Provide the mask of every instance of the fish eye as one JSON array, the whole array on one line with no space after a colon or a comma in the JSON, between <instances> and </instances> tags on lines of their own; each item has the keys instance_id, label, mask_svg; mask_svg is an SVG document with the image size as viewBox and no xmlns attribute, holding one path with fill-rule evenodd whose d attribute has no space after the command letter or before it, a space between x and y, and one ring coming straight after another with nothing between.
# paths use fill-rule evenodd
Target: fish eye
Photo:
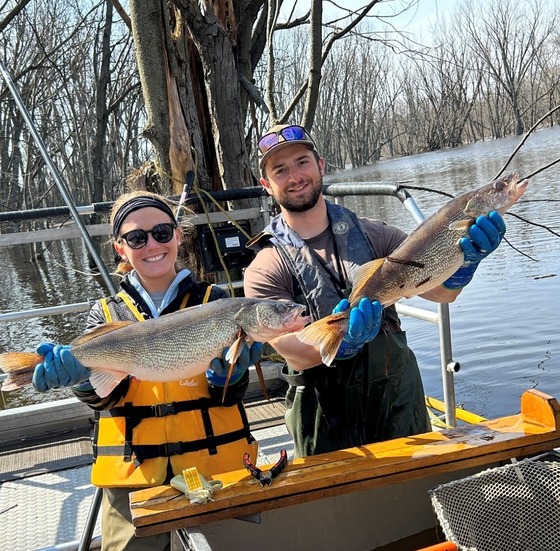
<instances>
[{"instance_id":1,"label":"fish eye","mask_svg":"<svg viewBox=\"0 0 560 551\"><path fill-rule=\"evenodd\" d=\"M497 192L503 191L506 187L506 185L503 180L498 180L495 184L495 188Z\"/></svg>"}]
</instances>

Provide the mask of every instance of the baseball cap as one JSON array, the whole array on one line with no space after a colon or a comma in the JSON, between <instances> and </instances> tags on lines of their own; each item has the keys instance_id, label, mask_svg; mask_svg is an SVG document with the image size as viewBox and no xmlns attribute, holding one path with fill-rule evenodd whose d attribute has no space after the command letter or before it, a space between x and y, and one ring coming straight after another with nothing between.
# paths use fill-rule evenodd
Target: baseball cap
<instances>
[{"instance_id":1,"label":"baseball cap","mask_svg":"<svg viewBox=\"0 0 560 551\"><path fill-rule=\"evenodd\" d=\"M258 141L259 157L259 167L262 172L266 162L272 153L276 152L283 146L295 144L303 144L316 153L318 153L315 143L307 131L302 126L296 125L275 125L266 132Z\"/></svg>"}]
</instances>

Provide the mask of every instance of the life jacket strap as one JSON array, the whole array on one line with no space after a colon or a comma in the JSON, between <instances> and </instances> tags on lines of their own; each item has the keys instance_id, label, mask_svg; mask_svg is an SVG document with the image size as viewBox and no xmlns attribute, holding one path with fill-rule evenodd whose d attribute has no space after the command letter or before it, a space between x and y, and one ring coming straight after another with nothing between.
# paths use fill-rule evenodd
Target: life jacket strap
<instances>
[{"instance_id":1,"label":"life jacket strap","mask_svg":"<svg viewBox=\"0 0 560 551\"><path fill-rule=\"evenodd\" d=\"M100 417L124 417L132 420L153 417L157 418L189 411L200 409L207 409L211 407L216 407L221 405L216 399L206 398L199 398L194 400L179 401L145 406L134 405L128 402L121 406L114 407L100 412Z\"/></svg>"},{"instance_id":2,"label":"life jacket strap","mask_svg":"<svg viewBox=\"0 0 560 551\"><path fill-rule=\"evenodd\" d=\"M243 425L240 429L215 436L209 412L209 407L223 406L212 399L204 398L195 400L148 406L137 406L127 403L123 406L96 412L96 418L118 416L126 418L126 431L124 445L105 446L94 443L94 461L99 455L122 456L125 462L134 461L136 467L145 460L160 457L167 457L207 449L210 455L218 454L218 446L228 444L245 438L248 444L252 444L255 440L250 431L250 427L247 415L242 403L234 404L238 409ZM167 415L200 409L205 429L206 437L202 439L191 441L150 445L138 444L132 444L132 430L145 416L162 417Z\"/></svg>"},{"instance_id":3,"label":"life jacket strap","mask_svg":"<svg viewBox=\"0 0 560 551\"><path fill-rule=\"evenodd\" d=\"M169 457L186 453L199 451L228 444L239 440L245 438L253 442L253 438L245 427L237 430L219 435L192 441L183 441L170 443L134 445L130 456L137 468L143 461L160 457ZM97 446L97 451L98 455L111 456L124 456L126 461L128 442L123 446Z\"/></svg>"}]
</instances>

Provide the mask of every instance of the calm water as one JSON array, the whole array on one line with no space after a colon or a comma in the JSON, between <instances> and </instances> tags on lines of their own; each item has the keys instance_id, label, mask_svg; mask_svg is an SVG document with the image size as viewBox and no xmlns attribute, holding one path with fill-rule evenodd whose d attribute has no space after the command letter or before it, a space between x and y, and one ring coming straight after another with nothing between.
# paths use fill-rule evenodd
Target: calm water
<instances>
[{"instance_id":1,"label":"calm water","mask_svg":"<svg viewBox=\"0 0 560 551\"><path fill-rule=\"evenodd\" d=\"M462 366L456 377L456 400L468 409L489 417L518 413L520 396L527 388L537 388L560 399L560 345L556 333L560 326L560 237L506 215L507 237L513 246L532 258L528 258L505 243L488 259L481 264L474 279L451 307L453 356ZM89 271L85 248L76 241L69 244L53 243L44 262L31 262L31 247L0 249L0 261L5 268L0 289L0 311L5 312L94 299L105 293L100 280L83 273ZM497 174L521 138L507 139L474 144L451 150L380 162L373 166L331 175L326 178L326 182L363 181L402 182L455 194L481 186ZM30 350L42 340L68 342L83 331L85 314L5 323L0 334L0 350ZM560 232L560 169L556 166L533 178L522 200L510 211ZM438 398L442 397L437 326L406 317L403 321L412 347L419 358L427 393ZM516 171L525 176L559 156L560 129L542 130L531 137L505 172ZM395 198L347 198L346 205L365 215L383 219L408 231L414 228L414 222ZM425 215L431 214L448 200L432 192L411 191ZM41 401L46 398L27 389L4 395L8 407ZM434 304L416 298L406 302L412 305L435 310ZM57 391L50 397L66 397L69 391Z\"/></svg>"},{"instance_id":2,"label":"calm water","mask_svg":"<svg viewBox=\"0 0 560 551\"><path fill-rule=\"evenodd\" d=\"M468 409L489 417L512 414L519 412L519 397L525 389L536 388L560 399L560 340L557 335L560 325L560 238L506 214L507 238L513 246L532 258L528 258L505 243L480 265L473 280L450 307L454 359L460 362L461 368L455 379L457 401ZM518 137L469 145L460 148L381 162L373 166L329 176L328 182L361 181L405 181L410 184L457 194L477 187L491 180L502 167L520 141ZM511 212L560 232L560 164L532 178L522 200L511 208ZM437 326L404 316L403 321L411 346L419 358L427 394L438 397L442 396ZM530 137L506 171L527 175L560 155L560 127L541 131ZM396 199L346 199L346 205L365 215L381 218L408 231L415 225ZM434 193L411 191L426 216L438 209L447 199ZM406 301L410 305L436 310L428 301L416 298Z\"/></svg>"}]
</instances>

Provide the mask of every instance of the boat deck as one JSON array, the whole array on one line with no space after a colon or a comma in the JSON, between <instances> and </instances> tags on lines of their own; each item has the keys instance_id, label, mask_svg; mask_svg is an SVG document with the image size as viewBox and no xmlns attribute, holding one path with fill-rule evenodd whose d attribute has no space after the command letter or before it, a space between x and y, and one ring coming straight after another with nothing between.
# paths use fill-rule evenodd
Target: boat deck
<instances>
[{"instance_id":1,"label":"boat deck","mask_svg":"<svg viewBox=\"0 0 560 551\"><path fill-rule=\"evenodd\" d=\"M202 532L213 550L230 549L233 540L246 550L275 549L300 548L342 549L350 540L360 549L380 549L389 542L412 537L430 528L432 539L436 522L428 497L429 490L450 480L456 480L513 458L529 457L560 447L560 406L556 400L532 389L523 395L520 414L467 426L389 441L304 459L292 460L293 443L285 428L283 398L277 396L268 401L261 398L247 403L247 410L253 433L260 447L256 464L260 467L276 463L281 449L286 449L290 460L286 470L269 486L261 487L244 469L220 475L225 487L215 494L213 501L204 505L192 505L170 486L140 490L133 494L133 518L139 535L176 530L187 536ZM95 490L90 481L91 447L86 429L38 439L12 441L12 447L0 443L0 551L76 550L89 516ZM91 549L100 549L100 521L97 517ZM296 536L283 530L287 526L300 526ZM257 517L259 524L235 519ZM377 536L382 532L390 535L383 542ZM411 544L398 550L420 548Z\"/></svg>"},{"instance_id":2,"label":"boat deck","mask_svg":"<svg viewBox=\"0 0 560 551\"><path fill-rule=\"evenodd\" d=\"M71 542L79 542L88 518L96 488L90 484L90 466L93 459L88 426L84 429L52 433L46 437L16 440L0 445L0 551L14 551L47 550ZM260 446L258 461L259 465L275 462L281 449L286 449L290 457L293 450L293 443L285 428L283 420L284 408L283 399L277 396L269 400L255 399L247 403L247 412L252 431ZM93 534L92 549L99 548L101 529L99 516Z\"/></svg>"}]
</instances>

